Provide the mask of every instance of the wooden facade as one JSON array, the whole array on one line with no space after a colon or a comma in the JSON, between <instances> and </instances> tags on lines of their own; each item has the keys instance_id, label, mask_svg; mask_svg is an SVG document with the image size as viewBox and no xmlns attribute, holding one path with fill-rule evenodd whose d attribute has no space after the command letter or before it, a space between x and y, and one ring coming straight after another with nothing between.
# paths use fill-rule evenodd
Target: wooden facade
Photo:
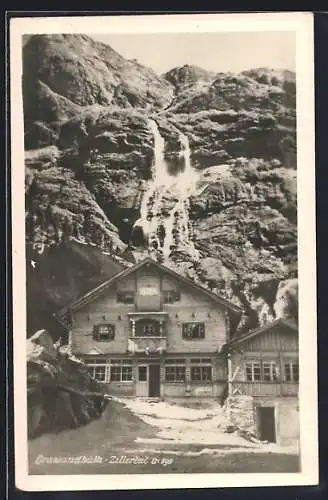
<instances>
[{"instance_id":1,"label":"wooden facade","mask_svg":"<svg viewBox=\"0 0 328 500\"><path fill-rule=\"evenodd\" d=\"M229 361L229 394L234 395L293 396L297 396L298 392L299 373L298 360L298 336L296 327L282 321L278 321L238 339L225 346Z\"/></svg>"}]
</instances>

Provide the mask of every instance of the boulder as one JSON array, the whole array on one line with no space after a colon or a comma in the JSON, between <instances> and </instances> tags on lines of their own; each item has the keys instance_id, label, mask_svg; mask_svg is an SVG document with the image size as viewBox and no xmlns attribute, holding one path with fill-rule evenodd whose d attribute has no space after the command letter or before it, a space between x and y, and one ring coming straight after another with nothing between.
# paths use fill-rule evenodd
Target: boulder
<instances>
[{"instance_id":1,"label":"boulder","mask_svg":"<svg viewBox=\"0 0 328 500\"><path fill-rule=\"evenodd\" d=\"M38 330L27 342L27 378L28 400L28 432L29 438L34 438L46 432L57 432L63 429L74 428L87 424L91 420L100 416L106 405L106 400L101 386L90 376L84 363L70 355L69 350L61 347L59 342L55 345L46 330Z\"/></svg>"}]
</instances>

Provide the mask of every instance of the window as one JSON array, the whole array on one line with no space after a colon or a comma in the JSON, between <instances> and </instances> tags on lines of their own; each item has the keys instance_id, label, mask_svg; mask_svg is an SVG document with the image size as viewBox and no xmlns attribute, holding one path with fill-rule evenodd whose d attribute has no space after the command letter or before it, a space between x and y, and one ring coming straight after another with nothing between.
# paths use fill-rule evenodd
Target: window
<instances>
[{"instance_id":1,"label":"window","mask_svg":"<svg viewBox=\"0 0 328 500\"><path fill-rule=\"evenodd\" d=\"M212 367L208 366L196 366L198 367L193 366L192 368L191 366L191 380L194 381L211 381L212 379Z\"/></svg>"},{"instance_id":2,"label":"window","mask_svg":"<svg viewBox=\"0 0 328 500\"><path fill-rule=\"evenodd\" d=\"M115 335L115 325L111 324L97 324L99 325L94 325L93 334L93 336L94 340L101 341L109 341L114 339Z\"/></svg>"},{"instance_id":3,"label":"window","mask_svg":"<svg viewBox=\"0 0 328 500\"><path fill-rule=\"evenodd\" d=\"M212 364L211 359L207 358L203 358L199 359L198 358L196 359L191 359L191 381L201 381L203 382L212 380Z\"/></svg>"},{"instance_id":4,"label":"window","mask_svg":"<svg viewBox=\"0 0 328 500\"><path fill-rule=\"evenodd\" d=\"M169 383L184 383L186 380L186 373L185 360L181 359L177 359L173 360L167 360L165 363L165 381Z\"/></svg>"},{"instance_id":5,"label":"window","mask_svg":"<svg viewBox=\"0 0 328 500\"><path fill-rule=\"evenodd\" d=\"M144 382L147 381L147 367L145 366L139 366L138 369L138 378L140 382Z\"/></svg>"},{"instance_id":6,"label":"window","mask_svg":"<svg viewBox=\"0 0 328 500\"><path fill-rule=\"evenodd\" d=\"M175 302L180 301L181 295L180 297L180 292L170 290L172 291L164 291L163 294L163 302L166 304L171 304Z\"/></svg>"},{"instance_id":7,"label":"window","mask_svg":"<svg viewBox=\"0 0 328 500\"><path fill-rule=\"evenodd\" d=\"M269 362L263 362L263 380L266 381L277 381L279 377L278 376L278 369L275 361L271 361Z\"/></svg>"},{"instance_id":8,"label":"window","mask_svg":"<svg viewBox=\"0 0 328 500\"><path fill-rule=\"evenodd\" d=\"M284 380L287 382L299 382L299 366L297 362L290 362L284 364Z\"/></svg>"},{"instance_id":9,"label":"window","mask_svg":"<svg viewBox=\"0 0 328 500\"><path fill-rule=\"evenodd\" d=\"M106 382L107 380L107 371L106 360L104 360L100 358L93 358L95 359L90 359L86 360L88 371L91 377L100 382Z\"/></svg>"},{"instance_id":10,"label":"window","mask_svg":"<svg viewBox=\"0 0 328 500\"><path fill-rule=\"evenodd\" d=\"M182 335L184 339L192 340L199 339L204 339L205 337L205 327L204 323L201 323L192 322L188 323L183 323L182 331Z\"/></svg>"},{"instance_id":11,"label":"window","mask_svg":"<svg viewBox=\"0 0 328 500\"><path fill-rule=\"evenodd\" d=\"M135 325L135 336L138 337L154 337L161 336L161 330L159 321L146 319L142 319L138 321L137 321Z\"/></svg>"},{"instance_id":12,"label":"window","mask_svg":"<svg viewBox=\"0 0 328 500\"><path fill-rule=\"evenodd\" d=\"M255 381L260 381L261 379L261 367L260 362L247 362L246 365L246 380L254 382Z\"/></svg>"},{"instance_id":13,"label":"window","mask_svg":"<svg viewBox=\"0 0 328 500\"><path fill-rule=\"evenodd\" d=\"M165 381L174 383L181 382L185 382L186 378L186 373L185 367L179 366L169 366L165 368Z\"/></svg>"},{"instance_id":14,"label":"window","mask_svg":"<svg viewBox=\"0 0 328 500\"><path fill-rule=\"evenodd\" d=\"M105 382L106 378L106 366L95 366L94 368L93 366L94 372L94 378L99 381L104 382Z\"/></svg>"},{"instance_id":15,"label":"window","mask_svg":"<svg viewBox=\"0 0 328 500\"><path fill-rule=\"evenodd\" d=\"M122 292L118 292L117 295L117 302L128 304L133 304L134 302L134 292L126 291Z\"/></svg>"},{"instance_id":16,"label":"window","mask_svg":"<svg viewBox=\"0 0 328 500\"><path fill-rule=\"evenodd\" d=\"M113 360L111 361L110 370L110 379L111 381L120 382L132 381L132 360L126 359L128 360Z\"/></svg>"},{"instance_id":17,"label":"window","mask_svg":"<svg viewBox=\"0 0 328 500\"><path fill-rule=\"evenodd\" d=\"M253 382L257 381L270 382L275 382L279 380L279 369L276 361L269 361L259 362L251 361L246 363L246 380Z\"/></svg>"},{"instance_id":18,"label":"window","mask_svg":"<svg viewBox=\"0 0 328 500\"><path fill-rule=\"evenodd\" d=\"M144 324L143 327L143 332L145 336L154 336L155 332L155 325L150 323L148 324Z\"/></svg>"}]
</instances>

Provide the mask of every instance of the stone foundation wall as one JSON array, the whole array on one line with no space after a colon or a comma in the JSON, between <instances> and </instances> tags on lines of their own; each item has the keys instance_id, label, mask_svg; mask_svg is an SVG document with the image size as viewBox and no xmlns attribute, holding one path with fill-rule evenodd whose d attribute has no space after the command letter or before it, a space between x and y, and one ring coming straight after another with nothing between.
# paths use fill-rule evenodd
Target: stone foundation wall
<instances>
[{"instance_id":1,"label":"stone foundation wall","mask_svg":"<svg viewBox=\"0 0 328 500\"><path fill-rule=\"evenodd\" d=\"M228 425L241 431L250 433L259 438L259 431L257 417L257 408L264 407L273 407L275 411L276 443L280 445L285 446L297 444L299 440L299 418L298 397L284 397L248 396L242 395L240 396L229 396L226 400L225 405L225 409Z\"/></svg>"},{"instance_id":2,"label":"stone foundation wall","mask_svg":"<svg viewBox=\"0 0 328 500\"><path fill-rule=\"evenodd\" d=\"M256 434L256 422L254 410L254 402L252 396L229 396L226 400L225 405L225 409L228 423L232 426L237 428L240 430L254 434Z\"/></svg>"}]
</instances>

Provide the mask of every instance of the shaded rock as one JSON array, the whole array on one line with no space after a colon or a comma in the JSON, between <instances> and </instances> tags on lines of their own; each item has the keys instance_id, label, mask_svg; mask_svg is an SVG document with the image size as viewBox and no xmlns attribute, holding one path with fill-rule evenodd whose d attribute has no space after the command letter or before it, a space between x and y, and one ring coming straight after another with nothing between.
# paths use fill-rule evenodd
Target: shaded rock
<instances>
[{"instance_id":1,"label":"shaded rock","mask_svg":"<svg viewBox=\"0 0 328 500\"><path fill-rule=\"evenodd\" d=\"M51 337L44 329L35 333L27 342L28 346L27 361L28 416L28 438L36 437L46 432L57 432L66 428L73 428L84 425L94 418L98 417L106 405L106 401L102 387L96 381L91 378L85 365L80 361L59 349L59 345L54 346Z\"/></svg>"},{"instance_id":2,"label":"shaded rock","mask_svg":"<svg viewBox=\"0 0 328 500\"><path fill-rule=\"evenodd\" d=\"M27 332L29 337L38 329L45 327L55 341L61 336L66 341L67 331L55 319L53 315L58 309L68 304L127 267L129 263L112 253L107 253L95 246L89 245L73 239L54 246L27 244L26 248L27 298ZM28 343L28 346L36 347L35 343ZM65 263L65 272L63 272L63 263Z\"/></svg>"}]
</instances>

